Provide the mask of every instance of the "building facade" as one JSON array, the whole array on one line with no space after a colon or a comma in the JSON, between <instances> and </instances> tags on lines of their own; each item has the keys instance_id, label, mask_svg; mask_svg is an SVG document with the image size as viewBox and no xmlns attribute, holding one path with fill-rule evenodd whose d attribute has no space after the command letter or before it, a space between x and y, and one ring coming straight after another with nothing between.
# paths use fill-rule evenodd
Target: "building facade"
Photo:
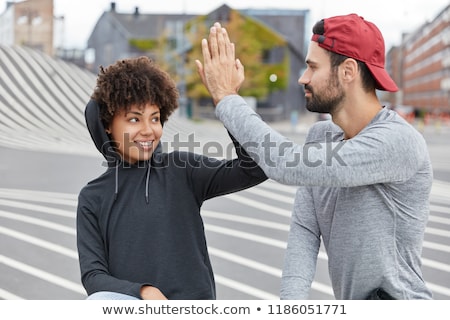
<instances>
[{"instance_id":1,"label":"building facade","mask_svg":"<svg viewBox=\"0 0 450 320\"><path fill-rule=\"evenodd\" d=\"M87 51L91 52L93 59L92 67L94 72L98 71L99 66L106 66L120 59L132 57L145 54L152 55L152 51L158 50L156 43L168 30L173 29L181 22L185 22L195 16L180 14L145 14L140 12L138 7L131 13L119 13L116 9L116 2L111 2L109 11L105 11L98 20L88 40L87 47Z\"/></svg>"},{"instance_id":2,"label":"building facade","mask_svg":"<svg viewBox=\"0 0 450 320\"><path fill-rule=\"evenodd\" d=\"M402 89L401 100L402 105L410 106L416 110L423 112L435 114L446 113L450 113L450 4L431 21L421 26L415 31L403 36L401 47L402 65L402 74L401 85Z\"/></svg>"},{"instance_id":3,"label":"building facade","mask_svg":"<svg viewBox=\"0 0 450 320\"><path fill-rule=\"evenodd\" d=\"M402 91L403 83L403 73L403 69L402 62L403 64L402 51L402 46L394 46L387 52L386 59L386 67L391 77L397 85L400 91L396 92L389 92L385 91L383 92L379 92L379 97L383 103L393 106L402 104L402 97L403 89Z\"/></svg>"},{"instance_id":4,"label":"building facade","mask_svg":"<svg viewBox=\"0 0 450 320\"><path fill-rule=\"evenodd\" d=\"M272 92L269 96L266 103L269 108L272 107L272 113L270 110L268 115L264 115L264 108L259 108L259 112L265 119L270 120L290 119L298 113L306 112L303 87L298 84L299 77L306 67L305 61L305 57L311 33L311 30L305 30L309 23L309 10L258 9L249 9L247 10L240 10L241 13L247 15L260 21L271 28L286 40L286 48L289 64L287 68L287 86L285 90ZM274 54L275 58L277 54L275 50Z\"/></svg>"},{"instance_id":5,"label":"building facade","mask_svg":"<svg viewBox=\"0 0 450 320\"><path fill-rule=\"evenodd\" d=\"M53 55L53 37L54 33L53 0L28 0L20 2L7 2L6 10L0 15L0 44L5 45L23 45L37 49L49 55Z\"/></svg>"},{"instance_id":6,"label":"building facade","mask_svg":"<svg viewBox=\"0 0 450 320\"><path fill-rule=\"evenodd\" d=\"M200 40L189 43L190 36L187 26L199 22L209 26L216 21L225 22L229 20L231 11L238 12L241 16L248 17L256 24L261 25L271 33L279 36L284 44L282 46L261 52L265 64L274 64L281 63L281 58L288 62L287 70L280 70L283 74L277 75L275 71L267 82L267 86L276 88L276 81L282 78L286 81L287 87L282 90L273 90L263 99L258 99L257 106L262 117L266 120L277 120L290 118L292 112L301 112L305 110L304 106L303 89L297 83L298 78L305 65L306 40L305 42L306 27L309 17L309 10L278 10L274 9L264 10L257 9L239 10L233 10L225 4L203 16L182 14L146 14L139 12L139 7L130 13L119 13L116 9L116 3L112 2L109 11L105 11L99 19L88 40L87 51L93 52L94 60L92 72L97 72L99 66L106 66L119 59L141 55L145 54L167 66L171 70L179 85L181 109L194 101L186 101L189 88L185 78L194 72L188 69L191 65L195 67L195 63L187 61L188 53L196 43L199 47ZM202 116L206 114L204 107Z\"/></svg>"}]
</instances>

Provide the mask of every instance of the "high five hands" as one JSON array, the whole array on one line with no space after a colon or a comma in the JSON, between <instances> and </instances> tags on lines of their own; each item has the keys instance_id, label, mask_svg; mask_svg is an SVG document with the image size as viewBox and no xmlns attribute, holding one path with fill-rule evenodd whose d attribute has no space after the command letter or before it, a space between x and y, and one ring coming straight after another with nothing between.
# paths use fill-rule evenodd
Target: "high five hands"
<instances>
[{"instance_id":1,"label":"high five hands","mask_svg":"<svg viewBox=\"0 0 450 320\"><path fill-rule=\"evenodd\" d=\"M196 60L197 69L203 83L208 90L212 98L215 106L223 98L228 95L233 95L238 94L239 89L245 79L244 72L244 67L239 59L235 59L235 45L231 43L226 29L221 26L217 21L211 29L208 40L203 39L201 43L202 47L203 60L203 64L198 60Z\"/></svg>"}]
</instances>

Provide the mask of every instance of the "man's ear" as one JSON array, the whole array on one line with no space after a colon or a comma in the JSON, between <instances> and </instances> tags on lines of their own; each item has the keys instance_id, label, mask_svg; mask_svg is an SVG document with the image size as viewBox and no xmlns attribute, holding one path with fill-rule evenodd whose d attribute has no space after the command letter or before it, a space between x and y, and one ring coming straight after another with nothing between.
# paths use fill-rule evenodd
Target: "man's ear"
<instances>
[{"instance_id":1,"label":"man's ear","mask_svg":"<svg viewBox=\"0 0 450 320\"><path fill-rule=\"evenodd\" d=\"M358 68L358 64L356 60L351 58L347 58L341 65L342 70L343 80L348 83L353 81L357 76L359 72Z\"/></svg>"}]
</instances>

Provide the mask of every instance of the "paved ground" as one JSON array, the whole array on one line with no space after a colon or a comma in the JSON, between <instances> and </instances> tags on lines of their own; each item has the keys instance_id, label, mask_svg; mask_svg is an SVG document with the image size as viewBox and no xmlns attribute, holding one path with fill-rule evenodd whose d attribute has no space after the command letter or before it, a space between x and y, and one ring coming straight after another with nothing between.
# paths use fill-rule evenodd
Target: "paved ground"
<instances>
[{"instance_id":1,"label":"paved ground","mask_svg":"<svg viewBox=\"0 0 450 320\"><path fill-rule=\"evenodd\" d=\"M103 171L101 156L87 144L77 154L62 138L60 144L55 143L45 152L40 137L26 136L16 148L0 147L1 160L0 165L0 293L1 299L82 299L86 296L80 283L75 241L75 227L74 222L78 191L89 180ZM279 283L295 187L284 186L268 180L259 186L236 194L207 201L202 209L211 257L216 275L218 299L278 299ZM436 299L450 299L450 165L449 130L436 131L434 127L428 127L424 133L427 139L435 168L435 180L431 201L431 215L425 238L423 256L424 260L424 277L434 292ZM189 135L194 134L196 141L201 141L200 153L207 143L218 142L222 145L230 144L226 132L221 124L216 121L193 122L175 118L165 129L165 139L169 143L178 132L180 141L187 141ZM319 255L316 277L312 287L311 299L333 299L327 269L327 258L322 249ZM273 127L301 143L310 122L305 120L293 129L288 122L272 123Z\"/></svg>"}]
</instances>

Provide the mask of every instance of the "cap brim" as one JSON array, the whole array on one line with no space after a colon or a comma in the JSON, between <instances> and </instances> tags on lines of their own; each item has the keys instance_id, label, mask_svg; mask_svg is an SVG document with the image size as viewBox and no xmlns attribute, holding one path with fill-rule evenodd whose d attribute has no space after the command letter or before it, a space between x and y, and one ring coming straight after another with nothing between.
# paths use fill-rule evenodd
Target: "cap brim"
<instances>
[{"instance_id":1,"label":"cap brim","mask_svg":"<svg viewBox=\"0 0 450 320\"><path fill-rule=\"evenodd\" d=\"M384 68L382 68L372 65L370 65L366 63L366 64L376 81L376 88L380 90L392 92L395 92L399 90L396 84Z\"/></svg>"}]
</instances>

